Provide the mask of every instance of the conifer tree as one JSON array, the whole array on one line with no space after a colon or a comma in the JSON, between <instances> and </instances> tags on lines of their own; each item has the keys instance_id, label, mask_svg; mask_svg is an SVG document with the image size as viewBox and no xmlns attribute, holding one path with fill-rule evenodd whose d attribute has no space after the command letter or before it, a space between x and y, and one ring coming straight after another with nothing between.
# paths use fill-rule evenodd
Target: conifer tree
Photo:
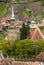
<instances>
[{"instance_id":1,"label":"conifer tree","mask_svg":"<svg viewBox=\"0 0 44 65\"><path fill-rule=\"evenodd\" d=\"M30 30L28 23L26 26L25 23L24 24L23 22L22 27L20 30L21 34L20 33L20 38L21 40L26 39L27 39L27 37L29 33L29 28Z\"/></svg>"}]
</instances>

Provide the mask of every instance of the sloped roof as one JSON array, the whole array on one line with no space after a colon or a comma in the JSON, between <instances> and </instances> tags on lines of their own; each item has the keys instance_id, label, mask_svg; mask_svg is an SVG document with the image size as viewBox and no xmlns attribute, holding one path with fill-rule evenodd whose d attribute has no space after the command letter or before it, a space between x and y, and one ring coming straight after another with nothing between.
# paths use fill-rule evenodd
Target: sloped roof
<instances>
[{"instance_id":1,"label":"sloped roof","mask_svg":"<svg viewBox=\"0 0 44 65\"><path fill-rule=\"evenodd\" d=\"M31 33L30 31L30 37L32 37L34 32L33 30Z\"/></svg>"},{"instance_id":2,"label":"sloped roof","mask_svg":"<svg viewBox=\"0 0 44 65\"><path fill-rule=\"evenodd\" d=\"M9 18L3 18L2 17L1 22L5 22L5 23L9 20L11 19Z\"/></svg>"},{"instance_id":3,"label":"sloped roof","mask_svg":"<svg viewBox=\"0 0 44 65\"><path fill-rule=\"evenodd\" d=\"M37 26L31 38L31 39L36 40L43 39L44 41L44 36L41 32L38 26Z\"/></svg>"},{"instance_id":4,"label":"sloped roof","mask_svg":"<svg viewBox=\"0 0 44 65\"><path fill-rule=\"evenodd\" d=\"M41 52L36 58L37 62L38 61L44 62L44 52Z\"/></svg>"}]
</instances>

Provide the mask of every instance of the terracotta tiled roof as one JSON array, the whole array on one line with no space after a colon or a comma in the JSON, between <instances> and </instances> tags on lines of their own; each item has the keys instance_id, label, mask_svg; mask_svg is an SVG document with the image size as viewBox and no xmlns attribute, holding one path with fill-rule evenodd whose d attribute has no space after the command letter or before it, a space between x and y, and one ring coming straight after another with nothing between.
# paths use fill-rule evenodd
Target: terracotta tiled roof
<instances>
[{"instance_id":1,"label":"terracotta tiled roof","mask_svg":"<svg viewBox=\"0 0 44 65\"><path fill-rule=\"evenodd\" d=\"M37 62L38 61L44 62L44 52L41 52L36 58Z\"/></svg>"},{"instance_id":2,"label":"terracotta tiled roof","mask_svg":"<svg viewBox=\"0 0 44 65\"><path fill-rule=\"evenodd\" d=\"M39 65L39 62L27 62L15 61L15 60L11 58L9 58L2 60L0 63L0 65L9 65L7 64L12 65Z\"/></svg>"},{"instance_id":3,"label":"terracotta tiled roof","mask_svg":"<svg viewBox=\"0 0 44 65\"><path fill-rule=\"evenodd\" d=\"M34 32L33 30L31 33L30 31L30 37L32 37Z\"/></svg>"},{"instance_id":4,"label":"terracotta tiled roof","mask_svg":"<svg viewBox=\"0 0 44 65\"><path fill-rule=\"evenodd\" d=\"M9 18L2 18L1 22L3 23L4 22L8 22L6 21L11 19Z\"/></svg>"},{"instance_id":5,"label":"terracotta tiled roof","mask_svg":"<svg viewBox=\"0 0 44 65\"><path fill-rule=\"evenodd\" d=\"M39 65L39 62L26 62L17 61L13 62L13 65Z\"/></svg>"},{"instance_id":6,"label":"terracotta tiled roof","mask_svg":"<svg viewBox=\"0 0 44 65\"><path fill-rule=\"evenodd\" d=\"M34 31L31 31L30 34L31 39L34 33ZM43 36L44 36L44 32L41 32Z\"/></svg>"},{"instance_id":7,"label":"terracotta tiled roof","mask_svg":"<svg viewBox=\"0 0 44 65\"><path fill-rule=\"evenodd\" d=\"M31 39L36 40L43 39L44 41L44 36L41 32L38 26L37 26L31 38Z\"/></svg>"}]
</instances>

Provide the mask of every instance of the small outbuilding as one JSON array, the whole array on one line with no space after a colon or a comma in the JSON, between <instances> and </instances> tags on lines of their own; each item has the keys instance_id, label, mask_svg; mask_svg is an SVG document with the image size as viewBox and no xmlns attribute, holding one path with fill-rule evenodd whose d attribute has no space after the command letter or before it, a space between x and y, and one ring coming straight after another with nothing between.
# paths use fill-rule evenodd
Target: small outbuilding
<instances>
[{"instance_id":1,"label":"small outbuilding","mask_svg":"<svg viewBox=\"0 0 44 65\"><path fill-rule=\"evenodd\" d=\"M36 60L40 62L40 64L38 65L44 65L44 52L41 52L36 58Z\"/></svg>"}]
</instances>

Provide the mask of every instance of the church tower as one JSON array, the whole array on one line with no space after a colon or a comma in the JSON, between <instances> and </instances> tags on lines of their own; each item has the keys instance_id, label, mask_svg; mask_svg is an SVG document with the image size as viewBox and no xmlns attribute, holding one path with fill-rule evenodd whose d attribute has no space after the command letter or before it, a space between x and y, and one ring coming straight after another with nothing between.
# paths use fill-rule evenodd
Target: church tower
<instances>
[{"instance_id":1,"label":"church tower","mask_svg":"<svg viewBox=\"0 0 44 65\"><path fill-rule=\"evenodd\" d=\"M11 18L12 22L14 20L15 21L14 9L14 0L12 0L12 1L11 5L12 3L11 12L12 10Z\"/></svg>"}]
</instances>

